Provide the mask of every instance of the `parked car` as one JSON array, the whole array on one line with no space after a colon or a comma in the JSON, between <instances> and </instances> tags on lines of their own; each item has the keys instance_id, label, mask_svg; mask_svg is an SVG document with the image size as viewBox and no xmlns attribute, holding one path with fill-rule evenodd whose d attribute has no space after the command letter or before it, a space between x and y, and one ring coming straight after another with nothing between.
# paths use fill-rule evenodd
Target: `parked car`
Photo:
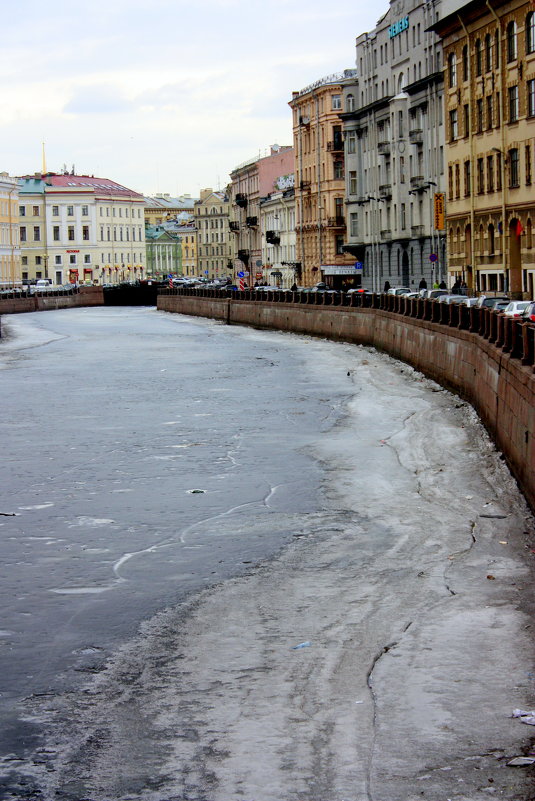
<instances>
[{"instance_id":1,"label":"parked car","mask_svg":"<svg viewBox=\"0 0 535 801\"><path fill-rule=\"evenodd\" d=\"M462 305L465 305L469 307L472 306L476 306L478 302L478 298L474 297L467 297L465 296L462 301Z\"/></svg>"},{"instance_id":2,"label":"parked car","mask_svg":"<svg viewBox=\"0 0 535 801\"><path fill-rule=\"evenodd\" d=\"M438 303L453 304L461 304L465 300L466 296L462 295L452 294L445 294L447 295L442 295L437 298Z\"/></svg>"},{"instance_id":3,"label":"parked car","mask_svg":"<svg viewBox=\"0 0 535 801\"><path fill-rule=\"evenodd\" d=\"M399 295L406 294L411 292L411 289L407 287L391 287L391 288L387 290L387 294L392 295Z\"/></svg>"},{"instance_id":4,"label":"parked car","mask_svg":"<svg viewBox=\"0 0 535 801\"><path fill-rule=\"evenodd\" d=\"M510 303L506 300L507 301L500 301L495 304L491 307L493 311L500 312L504 312L507 307Z\"/></svg>"},{"instance_id":5,"label":"parked car","mask_svg":"<svg viewBox=\"0 0 535 801\"><path fill-rule=\"evenodd\" d=\"M496 296L492 297L484 295L480 295L476 305L481 308L482 307L493 308L497 303L505 301L509 302L510 299L506 296Z\"/></svg>"},{"instance_id":6,"label":"parked car","mask_svg":"<svg viewBox=\"0 0 535 801\"><path fill-rule=\"evenodd\" d=\"M521 317L523 312L527 307L529 305L529 301L511 301L504 310L504 315L508 317L519 318Z\"/></svg>"},{"instance_id":7,"label":"parked car","mask_svg":"<svg viewBox=\"0 0 535 801\"><path fill-rule=\"evenodd\" d=\"M354 287L349 289L348 289L346 294L367 294L365 293L371 294L369 290L365 288L359 287Z\"/></svg>"},{"instance_id":8,"label":"parked car","mask_svg":"<svg viewBox=\"0 0 535 801\"><path fill-rule=\"evenodd\" d=\"M535 301L530 301L527 306L522 313L521 321L527 322L535 324Z\"/></svg>"},{"instance_id":9,"label":"parked car","mask_svg":"<svg viewBox=\"0 0 535 801\"><path fill-rule=\"evenodd\" d=\"M429 299L435 299L443 295L451 294L447 289L423 289L419 291L421 297Z\"/></svg>"}]
</instances>

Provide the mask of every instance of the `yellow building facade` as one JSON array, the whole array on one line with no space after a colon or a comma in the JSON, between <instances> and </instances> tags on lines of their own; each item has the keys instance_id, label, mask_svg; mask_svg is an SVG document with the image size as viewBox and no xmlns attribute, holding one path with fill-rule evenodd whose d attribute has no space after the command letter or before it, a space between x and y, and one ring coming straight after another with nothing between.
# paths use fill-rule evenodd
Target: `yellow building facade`
<instances>
[{"instance_id":1,"label":"yellow building facade","mask_svg":"<svg viewBox=\"0 0 535 801\"><path fill-rule=\"evenodd\" d=\"M447 179L446 228L451 283L457 278L465 280L469 288L481 292L510 292L512 297L535 297L535 252L533 238L535 214L535 8L531 3L515 0L485 4L473 0L434 24L433 28L442 38L444 51Z\"/></svg>"},{"instance_id":2,"label":"yellow building facade","mask_svg":"<svg viewBox=\"0 0 535 801\"><path fill-rule=\"evenodd\" d=\"M307 287L325 278L329 284L331 277L354 273L351 266L356 259L343 251L346 230L345 211L344 145L342 134L342 125L339 115L342 109L342 85L343 75L334 75L320 80L300 92L293 92L292 99L289 104L292 109L295 164L296 237L296 257L301 266L300 283Z\"/></svg>"},{"instance_id":3,"label":"yellow building facade","mask_svg":"<svg viewBox=\"0 0 535 801\"><path fill-rule=\"evenodd\" d=\"M1 172L0 177L0 286L4 289L21 284L21 275L19 237L18 180L9 176L8 172Z\"/></svg>"}]
</instances>

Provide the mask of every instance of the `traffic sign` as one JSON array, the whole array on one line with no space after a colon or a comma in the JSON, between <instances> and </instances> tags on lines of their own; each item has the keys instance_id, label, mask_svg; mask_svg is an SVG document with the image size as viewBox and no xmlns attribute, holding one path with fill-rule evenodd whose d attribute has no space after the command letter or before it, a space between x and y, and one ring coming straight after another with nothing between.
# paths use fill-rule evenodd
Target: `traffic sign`
<instances>
[{"instance_id":1,"label":"traffic sign","mask_svg":"<svg viewBox=\"0 0 535 801\"><path fill-rule=\"evenodd\" d=\"M363 268L363 263L359 261L356 261L354 265L354 268L357 270L362 270Z\"/></svg>"},{"instance_id":2,"label":"traffic sign","mask_svg":"<svg viewBox=\"0 0 535 801\"><path fill-rule=\"evenodd\" d=\"M242 271L239 271L237 274L239 278L243 278L245 275L246 274Z\"/></svg>"},{"instance_id":3,"label":"traffic sign","mask_svg":"<svg viewBox=\"0 0 535 801\"><path fill-rule=\"evenodd\" d=\"M435 253L431 253L429 257L429 260L432 262L436 262L438 259L438 255Z\"/></svg>"},{"instance_id":4,"label":"traffic sign","mask_svg":"<svg viewBox=\"0 0 535 801\"><path fill-rule=\"evenodd\" d=\"M250 275L249 271L244 271L243 275L246 277Z\"/></svg>"}]
</instances>

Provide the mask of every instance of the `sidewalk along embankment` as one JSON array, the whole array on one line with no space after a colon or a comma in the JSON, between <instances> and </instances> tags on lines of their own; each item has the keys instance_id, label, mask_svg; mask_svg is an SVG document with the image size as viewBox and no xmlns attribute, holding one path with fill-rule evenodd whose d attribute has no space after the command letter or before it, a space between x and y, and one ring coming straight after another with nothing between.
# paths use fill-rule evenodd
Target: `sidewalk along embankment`
<instances>
[{"instance_id":1,"label":"sidewalk along embankment","mask_svg":"<svg viewBox=\"0 0 535 801\"><path fill-rule=\"evenodd\" d=\"M371 346L407 363L445 387L459 394L473 405L496 445L503 455L531 507L535 511L535 422L534 327L511 320L488 310L442 304L430 301L404 299L392 296L375 296L368 307L353 305L365 299L353 299L350 305L333 305L324 299L311 302L296 294L287 293L279 298L270 295L265 299L206 296L192 292L181 294L172 291L158 295L157 308L168 312L207 317L228 323L311 335Z\"/></svg>"}]
</instances>

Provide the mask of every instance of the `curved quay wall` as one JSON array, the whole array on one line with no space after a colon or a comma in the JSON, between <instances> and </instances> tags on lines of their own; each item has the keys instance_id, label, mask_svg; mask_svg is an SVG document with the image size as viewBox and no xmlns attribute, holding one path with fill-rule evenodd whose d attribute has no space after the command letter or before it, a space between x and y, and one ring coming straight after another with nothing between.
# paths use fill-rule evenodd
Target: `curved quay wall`
<instances>
[{"instance_id":1,"label":"curved quay wall","mask_svg":"<svg viewBox=\"0 0 535 801\"><path fill-rule=\"evenodd\" d=\"M265 293L260 299L251 292L221 296L221 292L206 290L164 290L158 297L157 306L159 310L216 319L228 323L307 334L372 346L408 363L421 372L464 397L474 406L498 448L502 451L528 502L535 511L534 389L535 327L485 309L442 304L432 301L384 295L343 297L319 293Z\"/></svg>"}]
</instances>

